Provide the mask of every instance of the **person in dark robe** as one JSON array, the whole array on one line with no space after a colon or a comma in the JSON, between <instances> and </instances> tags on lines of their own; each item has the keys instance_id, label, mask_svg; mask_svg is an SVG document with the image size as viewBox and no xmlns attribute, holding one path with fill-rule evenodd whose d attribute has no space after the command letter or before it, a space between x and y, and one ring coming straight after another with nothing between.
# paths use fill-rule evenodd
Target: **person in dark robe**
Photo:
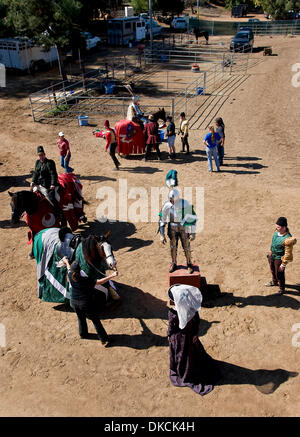
<instances>
[{"instance_id":1,"label":"person in dark robe","mask_svg":"<svg viewBox=\"0 0 300 437\"><path fill-rule=\"evenodd\" d=\"M168 329L168 333L170 357L170 379L173 385L177 387L189 387L198 394L202 396L207 394L213 390L214 385L218 378L218 374L215 362L206 352L199 339L198 335L200 320L198 312L201 306L202 298L201 292L198 288L183 284L170 286L168 293L172 307L169 308L168 315L169 324Z\"/></svg>"}]
</instances>

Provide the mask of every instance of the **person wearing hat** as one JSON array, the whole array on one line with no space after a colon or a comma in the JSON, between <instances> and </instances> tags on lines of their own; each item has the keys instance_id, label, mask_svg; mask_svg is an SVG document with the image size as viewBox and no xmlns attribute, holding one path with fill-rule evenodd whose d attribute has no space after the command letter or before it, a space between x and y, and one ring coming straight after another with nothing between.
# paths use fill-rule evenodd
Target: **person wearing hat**
<instances>
[{"instance_id":1,"label":"person wearing hat","mask_svg":"<svg viewBox=\"0 0 300 437\"><path fill-rule=\"evenodd\" d=\"M31 184L31 187L39 190L49 201L53 205L55 198L55 189L58 185L58 177L55 162L52 160L47 158L44 150L43 146L38 146L37 149L38 160L36 162Z\"/></svg>"},{"instance_id":2,"label":"person wearing hat","mask_svg":"<svg viewBox=\"0 0 300 437\"><path fill-rule=\"evenodd\" d=\"M202 396L211 392L220 375L217 366L217 362L211 357L206 352L198 337L200 319L198 311L200 310L202 302L202 295L199 289L190 285L180 284L175 284L170 287L168 291L169 304L168 315L168 329L170 372L170 380L173 385L177 387L189 387L196 393Z\"/></svg>"},{"instance_id":3,"label":"person wearing hat","mask_svg":"<svg viewBox=\"0 0 300 437\"><path fill-rule=\"evenodd\" d=\"M165 202L159 214L159 224L160 240L162 244L166 244L165 231L165 226L168 222L168 229L167 233L170 240L171 258L172 262L169 270L169 274L175 271L177 267L177 258L178 240L180 239L181 243L186 259L189 274L193 274L193 266L191 258L191 252L190 241L195 239L196 225L197 217L194 211L193 206L189 204L189 202L181 198L177 189L173 188L169 193L167 202Z\"/></svg>"},{"instance_id":4,"label":"person wearing hat","mask_svg":"<svg viewBox=\"0 0 300 437\"><path fill-rule=\"evenodd\" d=\"M58 137L59 135L59 140L58 138L57 143L60 155L60 166L64 168L66 173L70 173L74 171L74 169L69 166L70 158L71 160L71 155L69 143L67 139L65 137L63 132L59 132Z\"/></svg>"},{"instance_id":5,"label":"person wearing hat","mask_svg":"<svg viewBox=\"0 0 300 437\"><path fill-rule=\"evenodd\" d=\"M178 133L179 136L180 134L182 144L182 148L181 152L185 152L185 145L187 150L185 154L189 154L189 148L188 137L189 133L188 129L189 123L184 112L183 111L180 115L180 125Z\"/></svg>"},{"instance_id":6,"label":"person wearing hat","mask_svg":"<svg viewBox=\"0 0 300 437\"><path fill-rule=\"evenodd\" d=\"M67 257L63 257L62 259L67 268L69 282L71 286L71 296L70 305L75 310L77 317L80 337L84 339L88 338L88 328L86 318L90 319L93 323L99 339L104 346L108 346L109 342L109 338L99 318L99 311L96 310L93 301L93 290L96 285L102 285L118 275L117 271L114 272L109 276L96 280L81 275L80 267L78 261L73 261L71 266ZM96 290L100 297L100 299L98 299L104 306L106 302L105 294L99 290Z\"/></svg>"},{"instance_id":7,"label":"person wearing hat","mask_svg":"<svg viewBox=\"0 0 300 437\"><path fill-rule=\"evenodd\" d=\"M109 120L105 120L104 125L104 126L106 130L105 137L107 142L106 145L105 151L107 151L108 150L111 157L116 167L112 170L119 170L119 167L121 164L116 157L115 154L117 146L116 135L114 129L110 127L110 125Z\"/></svg>"},{"instance_id":8,"label":"person wearing hat","mask_svg":"<svg viewBox=\"0 0 300 437\"><path fill-rule=\"evenodd\" d=\"M286 217L279 217L276 222L275 227L275 231L273 235L270 250L270 252L267 256L269 264L272 277L272 280L265 285L268 286L279 286L279 293L283 294L285 291L285 269L288 263L292 261L293 257L292 250L297 241L295 237L294 239L289 231Z\"/></svg>"},{"instance_id":9,"label":"person wearing hat","mask_svg":"<svg viewBox=\"0 0 300 437\"><path fill-rule=\"evenodd\" d=\"M145 123L144 127L144 131L146 147L145 161L147 161L150 157L151 152L152 148L155 148L157 155L159 160L162 160L161 155L160 149L159 148L160 140L159 131L158 133L159 126L153 114L150 114L147 123Z\"/></svg>"},{"instance_id":10,"label":"person wearing hat","mask_svg":"<svg viewBox=\"0 0 300 437\"><path fill-rule=\"evenodd\" d=\"M175 145L176 134L175 131L175 125L173 121L172 120L172 116L168 115L166 119L167 123L166 134L168 143L169 151L169 156L174 159L176 158Z\"/></svg>"}]
</instances>

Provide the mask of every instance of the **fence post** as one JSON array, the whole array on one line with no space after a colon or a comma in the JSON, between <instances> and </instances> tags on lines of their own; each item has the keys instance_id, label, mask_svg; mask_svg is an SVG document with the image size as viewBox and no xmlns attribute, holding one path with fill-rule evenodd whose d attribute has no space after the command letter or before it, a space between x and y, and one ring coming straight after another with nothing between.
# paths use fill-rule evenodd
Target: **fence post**
<instances>
[{"instance_id":1,"label":"fence post","mask_svg":"<svg viewBox=\"0 0 300 437\"><path fill-rule=\"evenodd\" d=\"M214 80L213 91L215 89L216 75L216 69L217 65L215 65L214 68Z\"/></svg>"},{"instance_id":2,"label":"fence post","mask_svg":"<svg viewBox=\"0 0 300 437\"><path fill-rule=\"evenodd\" d=\"M33 108L31 97L29 96L31 110L34 123L36 121Z\"/></svg>"},{"instance_id":3,"label":"fence post","mask_svg":"<svg viewBox=\"0 0 300 437\"><path fill-rule=\"evenodd\" d=\"M125 114L125 101L123 97L122 102L123 115L124 119L126 115Z\"/></svg>"}]
</instances>

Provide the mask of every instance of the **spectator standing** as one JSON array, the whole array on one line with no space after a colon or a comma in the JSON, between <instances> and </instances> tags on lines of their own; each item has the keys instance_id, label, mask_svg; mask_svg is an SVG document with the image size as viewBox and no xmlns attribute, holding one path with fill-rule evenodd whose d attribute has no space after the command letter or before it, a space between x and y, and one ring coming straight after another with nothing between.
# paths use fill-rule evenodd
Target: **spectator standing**
<instances>
[{"instance_id":1,"label":"spectator standing","mask_svg":"<svg viewBox=\"0 0 300 437\"><path fill-rule=\"evenodd\" d=\"M221 139L217 141L218 153L219 160L219 164L220 166L223 165L224 152L225 136L225 126L223 121L221 117L217 117L215 121L216 127L216 133L218 133Z\"/></svg>"},{"instance_id":2,"label":"spectator standing","mask_svg":"<svg viewBox=\"0 0 300 437\"><path fill-rule=\"evenodd\" d=\"M119 274L115 272L108 276L102 279L96 280L81 276L80 269L78 261L75 261L70 265L67 257L63 257L63 261L67 268L68 272L68 277L71 287L71 298L70 305L76 312L78 320L79 334L81 338L88 338L88 328L86 318L90 319L93 323L99 339L104 346L108 346L109 342L109 338L99 318L98 312L93 303L92 295L95 285L102 285ZM105 293L97 290L98 293L103 295L101 301L105 306L106 300Z\"/></svg>"},{"instance_id":3,"label":"spectator standing","mask_svg":"<svg viewBox=\"0 0 300 437\"><path fill-rule=\"evenodd\" d=\"M218 133L215 132L213 126L208 127L210 131L204 138L204 144L206 147L206 153L208 158L209 172L213 172L212 163L212 158L213 156L216 165L217 171L220 172L219 162L218 157L218 152L217 143L221 138Z\"/></svg>"},{"instance_id":4,"label":"spectator standing","mask_svg":"<svg viewBox=\"0 0 300 437\"><path fill-rule=\"evenodd\" d=\"M144 126L144 133L145 137L146 147L145 162L149 159L151 153L152 147L154 147L157 153L158 159L162 161L161 154L159 147L160 139L158 131L159 127L157 122L155 119L153 114L150 114L148 120L149 120Z\"/></svg>"},{"instance_id":5,"label":"spectator standing","mask_svg":"<svg viewBox=\"0 0 300 437\"><path fill-rule=\"evenodd\" d=\"M175 145L176 134L175 131L175 125L173 121L171 116L167 116L167 125L166 134L168 143L169 151L169 155L171 159L174 158L172 159L176 158Z\"/></svg>"},{"instance_id":6,"label":"spectator standing","mask_svg":"<svg viewBox=\"0 0 300 437\"><path fill-rule=\"evenodd\" d=\"M71 160L71 155L69 143L67 139L65 137L63 132L59 132L58 137L59 135L59 140L58 138L57 143L60 155L60 166L64 168L66 173L70 173L74 171L74 169L69 166L70 158Z\"/></svg>"},{"instance_id":7,"label":"spectator standing","mask_svg":"<svg viewBox=\"0 0 300 437\"><path fill-rule=\"evenodd\" d=\"M114 129L110 127L110 125L109 120L105 120L104 125L104 126L106 130L105 137L107 142L105 150L109 150L109 153L116 167L112 170L119 170L119 167L121 164L116 157L115 154L117 146L116 135Z\"/></svg>"},{"instance_id":8,"label":"spectator standing","mask_svg":"<svg viewBox=\"0 0 300 437\"><path fill-rule=\"evenodd\" d=\"M279 217L276 222L276 226L275 231L273 235L271 245L270 252L267 256L272 276L272 280L265 286L279 286L279 293L283 294L285 291L285 270L287 263L293 260L292 250L297 241L295 237L294 239L289 231L286 217Z\"/></svg>"},{"instance_id":9,"label":"spectator standing","mask_svg":"<svg viewBox=\"0 0 300 437\"><path fill-rule=\"evenodd\" d=\"M180 115L180 125L179 129L178 134L179 135L181 136L182 148L181 152L185 152L185 145L187 150L185 154L189 154L189 145L188 141L189 131L189 123L187 119L186 121L186 117L184 112L183 111Z\"/></svg>"}]
</instances>

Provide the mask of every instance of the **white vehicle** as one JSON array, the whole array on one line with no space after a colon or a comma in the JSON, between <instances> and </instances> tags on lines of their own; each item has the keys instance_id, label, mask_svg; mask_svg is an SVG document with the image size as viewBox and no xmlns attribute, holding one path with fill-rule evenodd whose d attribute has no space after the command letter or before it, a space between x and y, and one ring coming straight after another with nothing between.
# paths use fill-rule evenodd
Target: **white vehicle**
<instances>
[{"instance_id":1,"label":"white vehicle","mask_svg":"<svg viewBox=\"0 0 300 437\"><path fill-rule=\"evenodd\" d=\"M152 31L153 37L161 34L163 30L163 27L159 25L156 21L152 19ZM146 35L149 36L150 36L150 19L145 19L146 31Z\"/></svg>"},{"instance_id":2,"label":"white vehicle","mask_svg":"<svg viewBox=\"0 0 300 437\"><path fill-rule=\"evenodd\" d=\"M90 50L96 47L100 47L99 46L101 42L101 38L94 36L90 35L92 34L88 32L82 32L81 34L84 39L85 39L86 43L86 49L89 50Z\"/></svg>"},{"instance_id":3,"label":"white vehicle","mask_svg":"<svg viewBox=\"0 0 300 437\"><path fill-rule=\"evenodd\" d=\"M41 69L51 63L58 60L58 56L56 47L52 47L47 51L43 51L43 47L35 45L31 40L21 38L0 38L0 64L4 64L6 68L10 68L25 71L25 70L34 71Z\"/></svg>"},{"instance_id":4,"label":"white vehicle","mask_svg":"<svg viewBox=\"0 0 300 437\"><path fill-rule=\"evenodd\" d=\"M172 20L171 25L171 27L176 30L187 30L188 27L187 22L183 17L176 17Z\"/></svg>"},{"instance_id":5,"label":"white vehicle","mask_svg":"<svg viewBox=\"0 0 300 437\"><path fill-rule=\"evenodd\" d=\"M139 41L137 42L144 40L146 37L146 30L145 23L141 18L139 23L138 21L136 24L136 41Z\"/></svg>"}]
</instances>

